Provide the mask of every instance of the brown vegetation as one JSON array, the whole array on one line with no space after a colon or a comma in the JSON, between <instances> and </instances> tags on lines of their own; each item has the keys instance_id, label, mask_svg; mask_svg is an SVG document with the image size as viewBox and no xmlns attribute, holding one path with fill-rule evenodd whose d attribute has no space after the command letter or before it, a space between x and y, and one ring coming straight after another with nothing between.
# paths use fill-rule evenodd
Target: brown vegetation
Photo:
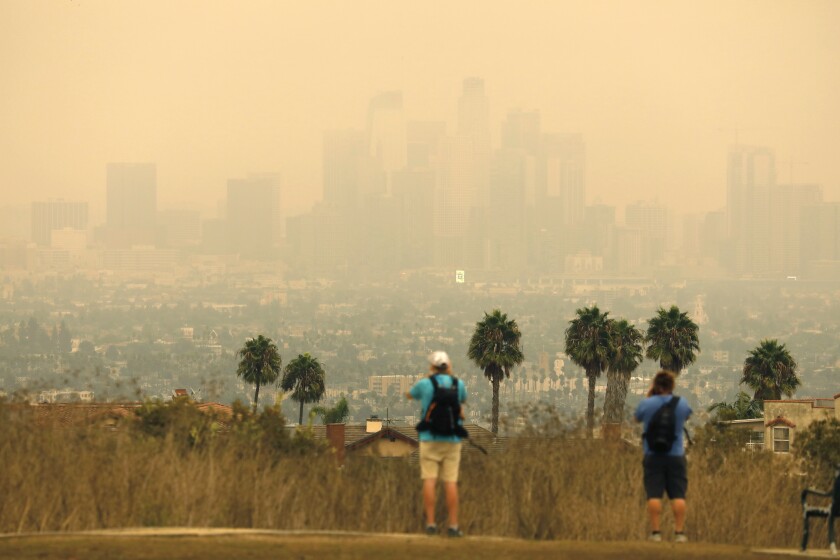
<instances>
[{"instance_id":1,"label":"brown vegetation","mask_svg":"<svg viewBox=\"0 0 840 560\"><path fill-rule=\"evenodd\" d=\"M339 469L330 451L303 436L291 438L276 426L283 420L275 411L254 416L239 408L224 433L215 433L213 426L151 434L139 428L109 431L98 428L34 428L25 415L11 414L0 406L0 494L0 532L35 532L147 526L229 527L390 532L418 532L422 518L417 468L405 461L352 457ZM550 434L536 429L488 456L467 453L462 466L462 524L467 533L537 539L635 541L646 534L640 451L632 446L576 439L560 430ZM792 463L768 453L751 453L705 441L689 455L689 534L694 541L752 546L796 547L800 534L798 496L806 482L792 474ZM815 530L814 547L823 546L821 531ZM161 414L146 414L158 422Z\"/></svg>"}]
</instances>

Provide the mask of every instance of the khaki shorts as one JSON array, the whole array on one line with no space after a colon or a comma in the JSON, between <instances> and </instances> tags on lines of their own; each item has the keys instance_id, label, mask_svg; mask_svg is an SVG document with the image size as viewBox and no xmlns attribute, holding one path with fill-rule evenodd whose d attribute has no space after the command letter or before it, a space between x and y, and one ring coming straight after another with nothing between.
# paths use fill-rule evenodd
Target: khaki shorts
<instances>
[{"instance_id":1,"label":"khaki shorts","mask_svg":"<svg viewBox=\"0 0 840 560\"><path fill-rule=\"evenodd\" d=\"M420 441L420 457L421 479L440 479L446 482L457 482L458 478L461 455L461 443L438 442L432 441Z\"/></svg>"}]
</instances>

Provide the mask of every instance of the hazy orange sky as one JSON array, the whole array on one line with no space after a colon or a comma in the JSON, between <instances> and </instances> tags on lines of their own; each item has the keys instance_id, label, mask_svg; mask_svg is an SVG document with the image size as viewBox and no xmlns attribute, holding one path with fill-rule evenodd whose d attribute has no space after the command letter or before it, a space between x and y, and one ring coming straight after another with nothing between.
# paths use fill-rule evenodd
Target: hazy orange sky
<instances>
[{"instance_id":1,"label":"hazy orange sky","mask_svg":"<svg viewBox=\"0 0 840 560\"><path fill-rule=\"evenodd\" d=\"M229 178L264 171L281 171L291 214L305 209L321 197L321 139L323 130L364 126L368 98L383 90L402 89L408 118L446 120L454 131L457 100L464 76L484 77L495 138L505 113L512 108L540 110L545 131L583 133L587 146L587 200L622 205L637 200L658 200L679 210L715 210L725 205L725 153L737 134L741 142L775 148L780 182L789 181L792 161L795 181L821 183L829 200L840 200L840 1L594 1L566 2L422 1L181 1L3 0L0 4L0 205L15 205L49 197L89 200L95 213L104 205L105 164L110 161L152 161L157 163L159 208L197 206L212 214Z\"/></svg>"}]
</instances>

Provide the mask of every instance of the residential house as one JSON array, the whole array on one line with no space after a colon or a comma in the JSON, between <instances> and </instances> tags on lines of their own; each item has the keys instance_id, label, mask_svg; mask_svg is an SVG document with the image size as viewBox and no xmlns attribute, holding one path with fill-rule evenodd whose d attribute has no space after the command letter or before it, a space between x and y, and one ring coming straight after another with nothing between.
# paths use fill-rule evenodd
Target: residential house
<instances>
[{"instance_id":1,"label":"residential house","mask_svg":"<svg viewBox=\"0 0 840 560\"><path fill-rule=\"evenodd\" d=\"M796 438L796 433L805 429L812 423L816 421L834 418L840 420L840 392L832 398L811 398L784 400L764 400L764 414L762 418L729 421L722 423L734 429L750 430L750 438L747 446L754 450L766 449L778 453L789 453Z\"/></svg>"}]
</instances>

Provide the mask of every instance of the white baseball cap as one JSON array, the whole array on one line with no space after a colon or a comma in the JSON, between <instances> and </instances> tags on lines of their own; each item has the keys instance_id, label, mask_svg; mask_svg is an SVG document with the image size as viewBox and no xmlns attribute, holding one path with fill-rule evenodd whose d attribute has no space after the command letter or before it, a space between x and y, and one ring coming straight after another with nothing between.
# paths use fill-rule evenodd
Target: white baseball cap
<instances>
[{"instance_id":1,"label":"white baseball cap","mask_svg":"<svg viewBox=\"0 0 840 560\"><path fill-rule=\"evenodd\" d=\"M429 355L429 363L437 368L443 368L449 365L450 361L449 357L446 352L442 351L436 351Z\"/></svg>"}]
</instances>

